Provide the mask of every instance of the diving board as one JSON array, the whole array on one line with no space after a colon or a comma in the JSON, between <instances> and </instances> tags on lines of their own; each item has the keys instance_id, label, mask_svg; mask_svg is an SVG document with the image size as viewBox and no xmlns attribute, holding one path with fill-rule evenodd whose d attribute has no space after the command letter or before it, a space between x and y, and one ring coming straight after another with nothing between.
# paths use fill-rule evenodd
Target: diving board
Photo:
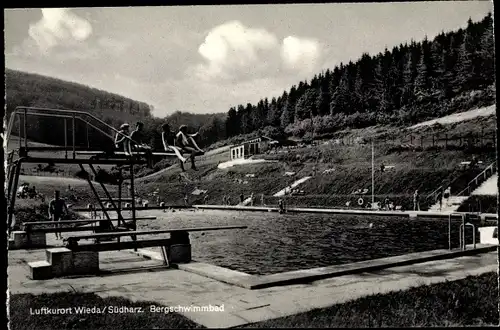
<instances>
[{"instance_id":1,"label":"diving board","mask_svg":"<svg viewBox=\"0 0 500 330\"><path fill-rule=\"evenodd\" d=\"M114 152L110 153L103 151L95 150L97 151L84 150L86 151L76 151L76 154L85 155L103 155L111 156L115 155L124 156L130 156L130 154L122 151ZM160 152L152 152L151 155L156 156L176 156L176 154L174 153ZM138 151L133 153L135 155L146 155L149 153L141 151Z\"/></svg>"}]
</instances>

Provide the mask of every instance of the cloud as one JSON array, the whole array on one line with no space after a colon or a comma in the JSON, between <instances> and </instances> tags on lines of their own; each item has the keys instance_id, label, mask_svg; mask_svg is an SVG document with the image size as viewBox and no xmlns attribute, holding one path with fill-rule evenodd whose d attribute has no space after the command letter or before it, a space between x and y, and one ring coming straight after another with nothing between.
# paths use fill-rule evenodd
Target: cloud
<instances>
[{"instance_id":1,"label":"cloud","mask_svg":"<svg viewBox=\"0 0 500 330\"><path fill-rule=\"evenodd\" d=\"M288 68L295 69L311 69L315 66L317 61L321 54L320 44L316 40L296 37L294 36L289 36L285 38L284 37L281 48L281 54L285 64Z\"/></svg>"},{"instance_id":2,"label":"cloud","mask_svg":"<svg viewBox=\"0 0 500 330\"><path fill-rule=\"evenodd\" d=\"M62 8L51 8L47 9L42 9L42 18L37 22L29 26L29 35L36 43L42 53L48 52L53 48L57 46L75 44L87 40L92 33L92 27L90 23L72 12L68 9Z\"/></svg>"},{"instance_id":3,"label":"cloud","mask_svg":"<svg viewBox=\"0 0 500 330\"><path fill-rule=\"evenodd\" d=\"M205 63L201 63L193 68L200 78L208 79L213 78L229 78L234 71L259 66L260 58L267 52L274 50L278 47L278 41L276 36L264 29L246 27L240 21L229 21L210 30L205 38L204 42L199 46L198 51L201 56L205 59Z\"/></svg>"}]
</instances>

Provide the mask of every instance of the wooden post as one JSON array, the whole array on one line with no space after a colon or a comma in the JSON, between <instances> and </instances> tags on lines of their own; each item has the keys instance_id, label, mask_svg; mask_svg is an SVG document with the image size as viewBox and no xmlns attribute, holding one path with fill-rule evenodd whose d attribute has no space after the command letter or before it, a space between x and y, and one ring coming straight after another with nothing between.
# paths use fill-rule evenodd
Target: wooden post
<instances>
[{"instance_id":1,"label":"wooden post","mask_svg":"<svg viewBox=\"0 0 500 330\"><path fill-rule=\"evenodd\" d=\"M119 173L118 192L118 204L117 208L118 210L118 214L121 214L122 195L122 167L119 167ZM120 226L121 225L120 216L118 216L118 226Z\"/></svg>"}]
</instances>

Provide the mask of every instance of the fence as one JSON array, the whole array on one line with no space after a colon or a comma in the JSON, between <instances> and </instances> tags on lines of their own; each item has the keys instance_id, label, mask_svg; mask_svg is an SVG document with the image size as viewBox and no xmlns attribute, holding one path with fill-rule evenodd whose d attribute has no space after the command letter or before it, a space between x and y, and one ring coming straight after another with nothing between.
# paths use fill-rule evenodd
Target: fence
<instances>
[{"instance_id":1,"label":"fence","mask_svg":"<svg viewBox=\"0 0 500 330\"><path fill-rule=\"evenodd\" d=\"M374 138L374 143L379 144L388 144L404 146L421 147L421 148L438 147L444 148L451 147L485 147L489 146L493 148L496 144L496 136L495 132L490 132L486 133L484 131L477 133L471 133L458 136L444 133L438 133L427 135L418 135L414 134L403 137L382 136ZM333 139L336 144L349 145L366 144L371 142L370 140L360 137L352 137L348 137Z\"/></svg>"}]
</instances>

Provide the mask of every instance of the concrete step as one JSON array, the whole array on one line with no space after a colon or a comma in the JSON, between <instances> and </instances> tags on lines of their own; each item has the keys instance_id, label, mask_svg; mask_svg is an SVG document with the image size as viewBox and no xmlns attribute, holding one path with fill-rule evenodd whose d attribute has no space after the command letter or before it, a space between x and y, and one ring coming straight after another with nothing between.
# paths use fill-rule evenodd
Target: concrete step
<instances>
[{"instance_id":1,"label":"concrete step","mask_svg":"<svg viewBox=\"0 0 500 330\"><path fill-rule=\"evenodd\" d=\"M498 175L494 174L485 181L476 189L470 194L472 195L498 195L498 186L497 188Z\"/></svg>"},{"instance_id":2,"label":"concrete step","mask_svg":"<svg viewBox=\"0 0 500 330\"><path fill-rule=\"evenodd\" d=\"M442 204L442 206L441 211L440 208L440 204L441 203L437 202L429 208L429 211L440 211L446 212L455 211L459 208L462 203L470 197L468 196L451 196L447 199L443 199Z\"/></svg>"},{"instance_id":3,"label":"concrete step","mask_svg":"<svg viewBox=\"0 0 500 330\"><path fill-rule=\"evenodd\" d=\"M35 261L33 262L29 262L28 265L30 272L31 279L36 280L41 280L50 279L52 276L52 265L47 261Z\"/></svg>"}]
</instances>

